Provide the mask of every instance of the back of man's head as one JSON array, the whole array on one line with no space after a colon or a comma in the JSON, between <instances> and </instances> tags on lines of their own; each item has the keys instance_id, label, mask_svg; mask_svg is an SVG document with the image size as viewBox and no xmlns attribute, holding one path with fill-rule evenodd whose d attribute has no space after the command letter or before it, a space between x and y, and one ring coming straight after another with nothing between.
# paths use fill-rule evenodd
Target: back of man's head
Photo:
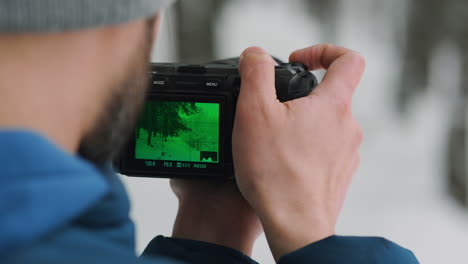
<instances>
[{"instance_id":1,"label":"back of man's head","mask_svg":"<svg viewBox=\"0 0 468 264\"><path fill-rule=\"evenodd\" d=\"M0 84L0 128L27 129L44 135L68 152L81 154L84 158L96 163L109 161L132 129L143 101L146 85L147 68L159 18L158 12L173 0L1 0L0 5Z\"/></svg>"}]
</instances>

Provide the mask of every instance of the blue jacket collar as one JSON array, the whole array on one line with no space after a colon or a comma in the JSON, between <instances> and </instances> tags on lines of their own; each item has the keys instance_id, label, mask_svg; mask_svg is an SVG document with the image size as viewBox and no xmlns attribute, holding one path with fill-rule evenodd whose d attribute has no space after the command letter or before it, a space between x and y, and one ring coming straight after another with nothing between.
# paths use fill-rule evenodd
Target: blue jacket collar
<instances>
[{"instance_id":1,"label":"blue jacket collar","mask_svg":"<svg viewBox=\"0 0 468 264\"><path fill-rule=\"evenodd\" d=\"M89 209L109 192L109 182L100 170L89 163L75 156L65 153L52 143L40 135L24 131L0 131L0 253L5 249L27 243L60 227Z\"/></svg>"}]
</instances>

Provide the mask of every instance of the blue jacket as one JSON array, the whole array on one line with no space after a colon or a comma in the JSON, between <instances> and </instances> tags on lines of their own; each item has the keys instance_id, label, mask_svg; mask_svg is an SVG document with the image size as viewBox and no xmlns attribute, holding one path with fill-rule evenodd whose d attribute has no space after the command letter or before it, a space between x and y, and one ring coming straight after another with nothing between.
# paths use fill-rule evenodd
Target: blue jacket
<instances>
[{"instance_id":1,"label":"blue jacket","mask_svg":"<svg viewBox=\"0 0 468 264\"><path fill-rule=\"evenodd\" d=\"M98 168L78 157L66 153L44 138L36 134L24 131L0 131L0 264L45 263L78 264L91 263L167 263L171 264L184 263L257 263L236 250L217 245L196 241L167 238L160 236L153 239L140 258L135 255L134 226L129 217L129 201L122 184L110 167ZM283 264L316 263L324 264L345 263L376 263L380 264L393 263L419 263L411 252L383 238L345 237L334 236L309 245L283 257L279 262Z\"/></svg>"}]
</instances>

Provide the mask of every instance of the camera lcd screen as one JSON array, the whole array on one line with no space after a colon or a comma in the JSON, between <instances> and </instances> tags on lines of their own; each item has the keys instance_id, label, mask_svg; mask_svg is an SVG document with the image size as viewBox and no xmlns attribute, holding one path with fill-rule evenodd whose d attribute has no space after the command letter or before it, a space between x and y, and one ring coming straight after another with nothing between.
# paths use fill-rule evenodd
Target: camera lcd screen
<instances>
[{"instance_id":1,"label":"camera lcd screen","mask_svg":"<svg viewBox=\"0 0 468 264\"><path fill-rule=\"evenodd\" d=\"M163 167L172 168L205 168L209 164L216 164L220 162L219 148L220 140L220 103L196 102L162 101L146 101L135 132L135 144L134 155L136 160L145 160L146 166L152 166L152 161L156 161L153 166L162 162Z\"/></svg>"}]
</instances>

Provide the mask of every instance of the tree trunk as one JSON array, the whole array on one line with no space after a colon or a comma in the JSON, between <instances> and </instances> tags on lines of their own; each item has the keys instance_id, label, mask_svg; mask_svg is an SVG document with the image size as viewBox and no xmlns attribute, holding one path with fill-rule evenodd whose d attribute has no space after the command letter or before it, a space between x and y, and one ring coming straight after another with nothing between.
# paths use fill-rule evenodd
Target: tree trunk
<instances>
[{"instance_id":1,"label":"tree trunk","mask_svg":"<svg viewBox=\"0 0 468 264\"><path fill-rule=\"evenodd\" d=\"M150 131L148 131L147 141L147 145L152 147L151 138L152 140L152 132Z\"/></svg>"},{"instance_id":2,"label":"tree trunk","mask_svg":"<svg viewBox=\"0 0 468 264\"><path fill-rule=\"evenodd\" d=\"M178 49L179 61L185 63L191 63L195 64L208 62L214 59L215 55L215 43L214 32L217 15L226 0L179 0L176 5L178 44Z\"/></svg>"}]
</instances>

